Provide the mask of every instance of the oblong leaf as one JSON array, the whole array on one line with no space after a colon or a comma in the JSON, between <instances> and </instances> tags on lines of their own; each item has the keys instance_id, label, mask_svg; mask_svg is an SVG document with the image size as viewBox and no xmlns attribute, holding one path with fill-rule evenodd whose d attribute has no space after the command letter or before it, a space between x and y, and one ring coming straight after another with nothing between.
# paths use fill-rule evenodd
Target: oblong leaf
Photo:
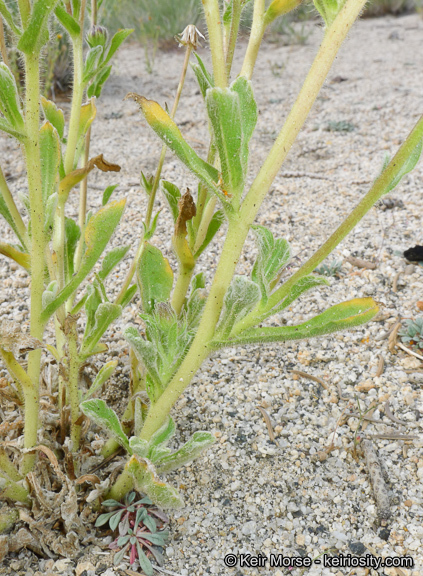
<instances>
[{"instance_id":1,"label":"oblong leaf","mask_svg":"<svg viewBox=\"0 0 423 576\"><path fill-rule=\"evenodd\" d=\"M86 400L80 404L80 408L85 415L103 429L115 439L127 452L131 453L128 439L123 430L116 414L113 409L108 406L104 400L98 399Z\"/></svg>"},{"instance_id":2,"label":"oblong leaf","mask_svg":"<svg viewBox=\"0 0 423 576\"><path fill-rule=\"evenodd\" d=\"M102 387L105 382L109 379L115 370L118 364L118 361L109 361L102 367L96 376L94 381L89 389L85 394L83 400L88 400L96 391Z\"/></svg>"},{"instance_id":3,"label":"oblong leaf","mask_svg":"<svg viewBox=\"0 0 423 576\"><path fill-rule=\"evenodd\" d=\"M4 62L0 62L0 111L12 127L19 132L24 132L24 121L15 78L12 72Z\"/></svg>"},{"instance_id":4,"label":"oblong leaf","mask_svg":"<svg viewBox=\"0 0 423 576\"><path fill-rule=\"evenodd\" d=\"M209 432L198 432L200 431L194 433L190 440L186 443L178 450L170 455L166 456L156 462L156 466L159 473L165 473L176 469L184 465L198 457L201 453L212 445L215 441L215 437Z\"/></svg>"},{"instance_id":5,"label":"oblong leaf","mask_svg":"<svg viewBox=\"0 0 423 576\"><path fill-rule=\"evenodd\" d=\"M161 251L147 242L145 242L144 247L137 271L137 277L144 311L150 313L158 302L165 302L169 300L173 284L173 272L168 261L163 255Z\"/></svg>"},{"instance_id":6,"label":"oblong leaf","mask_svg":"<svg viewBox=\"0 0 423 576\"><path fill-rule=\"evenodd\" d=\"M49 38L47 25L49 16L59 0L35 0L32 6L31 16L28 24L18 43L17 49L27 54L30 54L40 50L43 45L47 43Z\"/></svg>"},{"instance_id":7,"label":"oblong leaf","mask_svg":"<svg viewBox=\"0 0 423 576\"><path fill-rule=\"evenodd\" d=\"M260 288L256 283L243 276L235 276L232 281L224 297L224 304L222 310L220 319L215 332L222 337L228 336L235 323L240 321L250 312L260 299Z\"/></svg>"},{"instance_id":8,"label":"oblong leaf","mask_svg":"<svg viewBox=\"0 0 423 576\"><path fill-rule=\"evenodd\" d=\"M122 309L120 305L108 302L99 305L95 313L95 320L93 328L87 336L83 340L81 348L81 356L89 355L91 351L95 346L111 324L121 315Z\"/></svg>"},{"instance_id":9,"label":"oblong leaf","mask_svg":"<svg viewBox=\"0 0 423 576\"><path fill-rule=\"evenodd\" d=\"M28 271L30 270L30 266L31 262L30 255L21 251L9 244L0 242L0 254L1 254L13 260Z\"/></svg>"},{"instance_id":10,"label":"oblong leaf","mask_svg":"<svg viewBox=\"0 0 423 576\"><path fill-rule=\"evenodd\" d=\"M161 184L163 193L169 205L174 221L175 223L177 219L179 214L178 202L181 197L181 193L178 187L170 182L163 180L162 179Z\"/></svg>"},{"instance_id":11,"label":"oblong leaf","mask_svg":"<svg viewBox=\"0 0 423 576\"><path fill-rule=\"evenodd\" d=\"M58 172L61 159L61 147L58 132L51 123L48 121L43 124L40 130L40 152L41 164L42 186L42 194L44 206L45 206L50 196L56 192L56 188Z\"/></svg>"},{"instance_id":12,"label":"oblong leaf","mask_svg":"<svg viewBox=\"0 0 423 576\"><path fill-rule=\"evenodd\" d=\"M272 22L278 17L287 13L293 10L300 4L302 0L273 0L267 10L265 14L264 22L265 26L269 25Z\"/></svg>"},{"instance_id":13,"label":"oblong leaf","mask_svg":"<svg viewBox=\"0 0 423 576\"><path fill-rule=\"evenodd\" d=\"M150 449L156 446L166 446L175 434L176 430L175 424L172 418L169 416L166 421L151 437L149 443Z\"/></svg>"},{"instance_id":14,"label":"oblong leaf","mask_svg":"<svg viewBox=\"0 0 423 576\"><path fill-rule=\"evenodd\" d=\"M41 97L41 102L44 114L46 120L52 124L57 131L61 140L64 135L65 122L63 110L57 107L55 103L50 100L48 100L44 97Z\"/></svg>"},{"instance_id":15,"label":"oblong leaf","mask_svg":"<svg viewBox=\"0 0 423 576\"><path fill-rule=\"evenodd\" d=\"M58 20L72 38L76 38L80 35L81 31L80 25L76 19L71 14L70 15L60 3L55 9L55 15Z\"/></svg>"}]
</instances>

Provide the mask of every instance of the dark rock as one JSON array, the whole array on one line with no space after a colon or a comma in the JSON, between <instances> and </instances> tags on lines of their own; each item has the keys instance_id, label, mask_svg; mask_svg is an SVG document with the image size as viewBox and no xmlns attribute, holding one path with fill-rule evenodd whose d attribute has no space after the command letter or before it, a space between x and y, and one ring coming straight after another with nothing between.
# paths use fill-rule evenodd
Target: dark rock
<instances>
[{"instance_id":1,"label":"dark rock","mask_svg":"<svg viewBox=\"0 0 423 576\"><path fill-rule=\"evenodd\" d=\"M412 248L405 250L403 254L405 258L409 261L413 262L417 261L419 262L423 261L423 246L422 246L417 245Z\"/></svg>"},{"instance_id":2,"label":"dark rock","mask_svg":"<svg viewBox=\"0 0 423 576\"><path fill-rule=\"evenodd\" d=\"M385 541L388 541L390 536L390 529L385 527L380 530L379 535L380 538Z\"/></svg>"},{"instance_id":3,"label":"dark rock","mask_svg":"<svg viewBox=\"0 0 423 576\"><path fill-rule=\"evenodd\" d=\"M366 548L364 544L360 542L350 542L349 547L352 553L355 555L361 556L366 550Z\"/></svg>"}]
</instances>

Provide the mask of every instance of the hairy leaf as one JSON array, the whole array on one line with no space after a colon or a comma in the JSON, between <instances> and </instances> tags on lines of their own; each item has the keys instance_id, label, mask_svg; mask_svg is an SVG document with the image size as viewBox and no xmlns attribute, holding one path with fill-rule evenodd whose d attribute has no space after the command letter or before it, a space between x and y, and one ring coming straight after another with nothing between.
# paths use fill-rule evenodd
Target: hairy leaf
<instances>
[{"instance_id":1,"label":"hairy leaf","mask_svg":"<svg viewBox=\"0 0 423 576\"><path fill-rule=\"evenodd\" d=\"M0 242L0 254L1 254L13 260L28 271L30 270L30 266L31 262L30 255L19 250L13 246L9 244Z\"/></svg>"},{"instance_id":2,"label":"hairy leaf","mask_svg":"<svg viewBox=\"0 0 423 576\"><path fill-rule=\"evenodd\" d=\"M224 212L221 210L219 210L214 213L209 225L205 238L201 246L195 254L195 259L199 259L198 258L212 241L215 236L223 223L225 219Z\"/></svg>"},{"instance_id":3,"label":"hairy leaf","mask_svg":"<svg viewBox=\"0 0 423 576\"><path fill-rule=\"evenodd\" d=\"M147 494L152 501L158 506L163 509L174 509L181 508L184 504L180 495L176 489L168 484L161 481L157 476L154 466L147 460L138 459L134 454L124 468L132 475L136 489L140 492Z\"/></svg>"},{"instance_id":4,"label":"hairy leaf","mask_svg":"<svg viewBox=\"0 0 423 576\"><path fill-rule=\"evenodd\" d=\"M173 284L173 272L168 261L163 255L159 249L146 242L144 248L138 267L137 275L142 302L144 311L149 313L153 310L156 303L161 302L165 302L169 300Z\"/></svg>"},{"instance_id":5,"label":"hairy leaf","mask_svg":"<svg viewBox=\"0 0 423 576\"><path fill-rule=\"evenodd\" d=\"M82 412L89 418L113 437L127 452L131 452L128 439L124 433L116 413L106 404L104 400L96 399L83 401L80 405Z\"/></svg>"},{"instance_id":6,"label":"hairy leaf","mask_svg":"<svg viewBox=\"0 0 423 576\"><path fill-rule=\"evenodd\" d=\"M118 360L114 361L111 361L104 364L96 376L94 381L89 389L85 394L83 400L88 400L96 391L102 387L105 382L109 379L115 370L118 364Z\"/></svg>"},{"instance_id":7,"label":"hairy leaf","mask_svg":"<svg viewBox=\"0 0 423 576\"><path fill-rule=\"evenodd\" d=\"M195 51L194 54L197 60L197 63L191 65L194 72L196 76L203 98L206 98L207 90L214 87L214 81L211 75L207 70L203 62L199 56Z\"/></svg>"},{"instance_id":8,"label":"hairy leaf","mask_svg":"<svg viewBox=\"0 0 423 576\"><path fill-rule=\"evenodd\" d=\"M174 436L176 431L176 427L173 419L169 416L166 421L151 437L149 444L150 448L157 446L166 446Z\"/></svg>"},{"instance_id":9,"label":"hairy leaf","mask_svg":"<svg viewBox=\"0 0 423 576\"><path fill-rule=\"evenodd\" d=\"M14 33L15 35L19 37L22 31L19 28L15 23L14 20L12 13L8 9L4 0L0 0L0 14L4 19L4 20L9 27Z\"/></svg>"},{"instance_id":10,"label":"hairy leaf","mask_svg":"<svg viewBox=\"0 0 423 576\"><path fill-rule=\"evenodd\" d=\"M12 128L18 132L25 132L23 115L15 78L12 72L4 62L0 62L0 111Z\"/></svg>"},{"instance_id":11,"label":"hairy leaf","mask_svg":"<svg viewBox=\"0 0 423 576\"><path fill-rule=\"evenodd\" d=\"M123 246L117 247L113 249L106 254L103 259L101 268L98 274L98 276L103 282L110 273L121 261L127 253L130 247L128 244L127 246Z\"/></svg>"},{"instance_id":12,"label":"hairy leaf","mask_svg":"<svg viewBox=\"0 0 423 576\"><path fill-rule=\"evenodd\" d=\"M216 330L216 334L225 337L229 335L231 330L235 323L241 321L252 309L256 305L260 298L260 289L258 285L250 280L243 276L234 276L225 296L224 303L219 323Z\"/></svg>"},{"instance_id":13,"label":"hairy leaf","mask_svg":"<svg viewBox=\"0 0 423 576\"><path fill-rule=\"evenodd\" d=\"M144 458L148 456L149 443L145 440L143 440L133 435L129 440L130 447L133 454L134 454L139 458Z\"/></svg>"},{"instance_id":14,"label":"hairy leaf","mask_svg":"<svg viewBox=\"0 0 423 576\"><path fill-rule=\"evenodd\" d=\"M74 257L77 245L80 238L81 232L79 227L73 219L65 217L65 240L66 238L65 247L65 276L67 281L70 281L74 273Z\"/></svg>"},{"instance_id":15,"label":"hairy leaf","mask_svg":"<svg viewBox=\"0 0 423 576\"><path fill-rule=\"evenodd\" d=\"M265 14L264 23L266 27L278 17L287 13L293 10L300 4L302 0L273 0L267 10Z\"/></svg>"},{"instance_id":16,"label":"hairy leaf","mask_svg":"<svg viewBox=\"0 0 423 576\"><path fill-rule=\"evenodd\" d=\"M52 124L57 131L61 140L63 139L64 133L65 123L64 114L61 108L57 108L55 103L51 101L46 99L45 97L41 97L41 102L44 114L46 120Z\"/></svg>"},{"instance_id":17,"label":"hairy leaf","mask_svg":"<svg viewBox=\"0 0 423 576\"><path fill-rule=\"evenodd\" d=\"M161 181L162 189L163 193L169 205L174 221L176 222L179 212L178 206L178 202L181 197L181 192L177 186L167 181L163 180Z\"/></svg>"},{"instance_id":18,"label":"hairy leaf","mask_svg":"<svg viewBox=\"0 0 423 576\"><path fill-rule=\"evenodd\" d=\"M418 162L420 158L422 152L423 146L423 140L421 140L414 149L406 161L401 168L400 172L398 174L390 183L386 189L385 194L386 194L393 190L399 184L403 177L414 169Z\"/></svg>"},{"instance_id":19,"label":"hairy leaf","mask_svg":"<svg viewBox=\"0 0 423 576\"><path fill-rule=\"evenodd\" d=\"M111 185L106 188L103 194L102 201L102 205L104 206L107 204L111 197L114 191L117 187L119 185Z\"/></svg>"},{"instance_id":20,"label":"hairy leaf","mask_svg":"<svg viewBox=\"0 0 423 576\"><path fill-rule=\"evenodd\" d=\"M91 331L84 339L82 344L81 355L85 355L89 354L108 328L116 319L120 317L122 310L121 306L110 302L106 302L99 305L96 311L94 325Z\"/></svg>"},{"instance_id":21,"label":"hairy leaf","mask_svg":"<svg viewBox=\"0 0 423 576\"><path fill-rule=\"evenodd\" d=\"M40 155L41 161L42 191L43 203L45 207L48 200L51 195L56 192L57 179L58 171L61 159L61 147L58 132L51 123L47 121L43 125L40 130Z\"/></svg>"},{"instance_id":22,"label":"hairy leaf","mask_svg":"<svg viewBox=\"0 0 423 576\"><path fill-rule=\"evenodd\" d=\"M49 17L59 0L35 0L32 7L30 20L26 29L19 40L17 48L21 51L28 55L40 50L43 45L47 43L49 38L47 25Z\"/></svg>"},{"instance_id":23,"label":"hairy leaf","mask_svg":"<svg viewBox=\"0 0 423 576\"><path fill-rule=\"evenodd\" d=\"M156 464L159 473L166 473L181 467L186 464L195 459L205 450L211 446L215 441L215 437L209 432L195 432L190 440L186 443L177 451L159 460Z\"/></svg>"},{"instance_id":24,"label":"hairy leaf","mask_svg":"<svg viewBox=\"0 0 423 576\"><path fill-rule=\"evenodd\" d=\"M94 97L99 98L101 94L102 89L105 83L111 74L112 66L108 66L101 69L96 75L93 81L89 87L88 86L87 95L89 98Z\"/></svg>"},{"instance_id":25,"label":"hairy leaf","mask_svg":"<svg viewBox=\"0 0 423 576\"><path fill-rule=\"evenodd\" d=\"M65 29L73 39L78 37L81 32L80 26L76 18L69 14L61 4L58 4L55 9L55 13L56 17L60 23Z\"/></svg>"}]
</instances>

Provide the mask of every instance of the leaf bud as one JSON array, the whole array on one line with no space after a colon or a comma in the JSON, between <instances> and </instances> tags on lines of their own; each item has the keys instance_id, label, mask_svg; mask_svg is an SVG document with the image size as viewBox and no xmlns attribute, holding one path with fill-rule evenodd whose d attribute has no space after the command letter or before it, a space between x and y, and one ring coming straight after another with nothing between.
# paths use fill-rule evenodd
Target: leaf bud
<instances>
[{"instance_id":1,"label":"leaf bud","mask_svg":"<svg viewBox=\"0 0 423 576\"><path fill-rule=\"evenodd\" d=\"M97 25L93 25L87 35L86 40L89 46L93 48L97 46L102 46L104 47L107 41L108 37L108 33L106 28Z\"/></svg>"}]
</instances>

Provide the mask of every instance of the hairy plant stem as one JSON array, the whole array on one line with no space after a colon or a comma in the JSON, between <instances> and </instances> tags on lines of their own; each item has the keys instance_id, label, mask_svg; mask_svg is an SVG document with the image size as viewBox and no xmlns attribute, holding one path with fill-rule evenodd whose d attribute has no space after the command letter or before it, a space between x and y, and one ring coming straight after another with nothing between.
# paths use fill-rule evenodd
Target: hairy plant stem
<instances>
[{"instance_id":1,"label":"hairy plant stem","mask_svg":"<svg viewBox=\"0 0 423 576\"><path fill-rule=\"evenodd\" d=\"M168 146L164 145L162 149L149 198L144 224L147 231L150 227L156 196L160 182L161 175ZM131 283L144 249L144 234L140 240L136 253L122 287L115 301L116 304L121 304L128 289ZM179 104L188 69L189 61L193 48L190 44L186 49L184 61L181 75L174 101L170 115L172 119L174 118Z\"/></svg>"},{"instance_id":2,"label":"hairy plant stem","mask_svg":"<svg viewBox=\"0 0 423 576\"><path fill-rule=\"evenodd\" d=\"M0 51L3 61L6 65L6 66L10 68L10 65L6 47L4 29L3 21L3 17L1 15L0 17Z\"/></svg>"},{"instance_id":3,"label":"hairy plant stem","mask_svg":"<svg viewBox=\"0 0 423 576\"><path fill-rule=\"evenodd\" d=\"M242 10L242 4L241 0L234 0L232 10L232 15L230 31L226 53L226 75L229 83L231 71L238 35Z\"/></svg>"},{"instance_id":4,"label":"hairy plant stem","mask_svg":"<svg viewBox=\"0 0 423 576\"><path fill-rule=\"evenodd\" d=\"M311 108L321 88L339 49L349 30L365 4L365 0L348 0L324 38L320 49L300 93L286 122L244 201L239 214L230 220L228 232L212 286L196 336L188 353L177 372L157 402L150 407L140 438L148 440L151 436L164 422L172 407L189 383L209 352L209 347L221 310L225 293L231 281L246 238L251 225L274 179L306 119Z\"/></svg>"},{"instance_id":5,"label":"hairy plant stem","mask_svg":"<svg viewBox=\"0 0 423 576\"><path fill-rule=\"evenodd\" d=\"M88 176L88 174L81 183L80 188L78 223L80 230L80 236L75 253L74 266L75 271L78 271L81 263L84 249L86 216L87 208L88 177ZM91 128L90 126L85 137L84 156L83 167L87 166L89 160L89 156L91 135ZM67 303L68 312L71 308L71 304L74 298L71 298Z\"/></svg>"},{"instance_id":6,"label":"hairy plant stem","mask_svg":"<svg viewBox=\"0 0 423 576\"><path fill-rule=\"evenodd\" d=\"M243 65L239 76L244 76L250 80L251 80L256 61L263 37L265 29L264 17L265 11L265 0L255 0L252 27L248 45Z\"/></svg>"},{"instance_id":7,"label":"hairy plant stem","mask_svg":"<svg viewBox=\"0 0 423 576\"><path fill-rule=\"evenodd\" d=\"M71 448L72 452L76 452L79 448L81 429L81 425L77 423L80 415L79 406L79 372L81 364L78 354L78 338L76 322L71 320L68 325L66 331L69 356L68 360L69 364L68 368L67 391L71 412Z\"/></svg>"},{"instance_id":8,"label":"hairy plant stem","mask_svg":"<svg viewBox=\"0 0 423 576\"><path fill-rule=\"evenodd\" d=\"M18 0L18 5L22 24L25 29L26 27L31 14L31 4L30 0Z\"/></svg>"},{"instance_id":9,"label":"hairy plant stem","mask_svg":"<svg viewBox=\"0 0 423 576\"><path fill-rule=\"evenodd\" d=\"M42 296L44 288L44 270L46 239L44 229L44 211L42 199L42 188L39 135L40 100L39 54L33 53L25 57L26 83L26 131L25 150L32 231L31 246L31 270L30 325L31 336L43 341L44 325L41 320L42 304ZM28 359L28 376L31 382L31 388L24 386L25 408L24 447L28 449L36 445L37 441L39 410L39 388L41 349L29 352ZM22 472L26 474L32 469L35 462L35 455L29 453L24 455Z\"/></svg>"},{"instance_id":10,"label":"hairy plant stem","mask_svg":"<svg viewBox=\"0 0 423 576\"><path fill-rule=\"evenodd\" d=\"M26 227L23 221L19 211L15 203L12 195L0 166L0 192L11 215L19 235L19 238L23 244L25 248L29 248L30 243Z\"/></svg>"},{"instance_id":11,"label":"hairy plant stem","mask_svg":"<svg viewBox=\"0 0 423 576\"><path fill-rule=\"evenodd\" d=\"M204 9L209 37L210 48L211 52L215 85L216 87L225 88L227 84L226 64L224 51L223 36L221 22L221 18L218 0L202 0Z\"/></svg>"},{"instance_id":12,"label":"hairy plant stem","mask_svg":"<svg viewBox=\"0 0 423 576\"><path fill-rule=\"evenodd\" d=\"M84 85L82 81L83 67L83 44L82 37L78 37L73 40L73 55L74 67L73 90L71 112L68 137L64 163L65 173L70 173L74 168L75 157L78 140L79 125L81 109L84 91Z\"/></svg>"}]
</instances>

